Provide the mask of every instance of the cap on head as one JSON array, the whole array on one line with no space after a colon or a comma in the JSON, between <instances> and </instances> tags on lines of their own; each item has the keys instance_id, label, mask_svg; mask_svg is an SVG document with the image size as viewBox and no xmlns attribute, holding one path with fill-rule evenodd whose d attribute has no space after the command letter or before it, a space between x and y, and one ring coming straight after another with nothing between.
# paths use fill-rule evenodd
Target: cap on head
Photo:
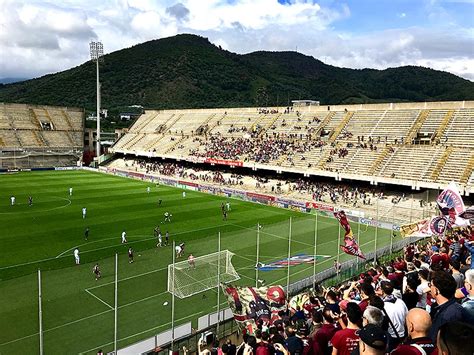
<instances>
[{"instance_id":1,"label":"cap on head","mask_svg":"<svg viewBox=\"0 0 474 355\"><path fill-rule=\"evenodd\" d=\"M386 332L380 327L373 324L368 324L361 329L357 331L357 333L362 341L369 346L375 349L381 350L385 350L387 345L388 340Z\"/></svg>"}]
</instances>

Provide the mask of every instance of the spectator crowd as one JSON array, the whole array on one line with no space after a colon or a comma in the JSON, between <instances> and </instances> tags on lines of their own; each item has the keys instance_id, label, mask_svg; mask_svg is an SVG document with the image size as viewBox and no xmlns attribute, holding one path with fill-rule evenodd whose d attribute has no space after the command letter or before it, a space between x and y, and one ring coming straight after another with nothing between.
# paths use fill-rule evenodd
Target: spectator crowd
<instances>
[{"instance_id":1,"label":"spectator crowd","mask_svg":"<svg viewBox=\"0 0 474 355\"><path fill-rule=\"evenodd\" d=\"M251 335L244 333L242 343L237 347L228 341L221 346L217 340L212 344L199 343L199 354L277 355L359 354L428 355L474 355L474 265L471 261L474 253L474 227L468 227L454 232L443 238L434 238L426 243L411 243L404 249L402 254L385 265L375 263L354 279L335 287L323 288L311 295L308 302L280 314L281 318L270 325L259 320L256 331Z\"/></svg>"}]
</instances>

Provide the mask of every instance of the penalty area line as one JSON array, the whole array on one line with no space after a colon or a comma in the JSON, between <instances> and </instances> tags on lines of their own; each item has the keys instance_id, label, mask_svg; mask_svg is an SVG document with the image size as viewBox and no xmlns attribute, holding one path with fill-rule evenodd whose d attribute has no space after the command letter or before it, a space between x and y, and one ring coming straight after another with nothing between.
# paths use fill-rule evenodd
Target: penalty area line
<instances>
[{"instance_id":1,"label":"penalty area line","mask_svg":"<svg viewBox=\"0 0 474 355\"><path fill-rule=\"evenodd\" d=\"M87 289L85 289L85 293L86 292L93 297L112 310L114 309L113 307L99 297L94 294Z\"/></svg>"}]
</instances>

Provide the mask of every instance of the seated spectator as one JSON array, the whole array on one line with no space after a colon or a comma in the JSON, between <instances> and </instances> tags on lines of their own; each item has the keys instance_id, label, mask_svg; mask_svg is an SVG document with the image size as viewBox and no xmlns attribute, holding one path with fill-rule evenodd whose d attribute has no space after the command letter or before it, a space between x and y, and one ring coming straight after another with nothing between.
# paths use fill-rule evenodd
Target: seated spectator
<instances>
[{"instance_id":1,"label":"seated spectator","mask_svg":"<svg viewBox=\"0 0 474 355\"><path fill-rule=\"evenodd\" d=\"M437 271L432 273L430 284L430 291L435 300L437 305L431 311L432 325L429 335L433 342L435 342L438 331L443 324L454 321L464 321L465 315L464 317L465 312L462 306L456 303L454 296L456 289L456 282L452 276L446 271Z\"/></svg>"},{"instance_id":2,"label":"seated spectator","mask_svg":"<svg viewBox=\"0 0 474 355\"><path fill-rule=\"evenodd\" d=\"M441 325L437 334L437 345L438 355L470 355L474 354L474 325L456 321L452 321Z\"/></svg>"},{"instance_id":3,"label":"seated spectator","mask_svg":"<svg viewBox=\"0 0 474 355\"><path fill-rule=\"evenodd\" d=\"M427 336L432 323L429 313L419 308L414 308L408 312L406 319L406 325L408 333L408 338L394 350L389 354L394 355L424 355L422 354L430 355L436 348L432 340Z\"/></svg>"}]
</instances>

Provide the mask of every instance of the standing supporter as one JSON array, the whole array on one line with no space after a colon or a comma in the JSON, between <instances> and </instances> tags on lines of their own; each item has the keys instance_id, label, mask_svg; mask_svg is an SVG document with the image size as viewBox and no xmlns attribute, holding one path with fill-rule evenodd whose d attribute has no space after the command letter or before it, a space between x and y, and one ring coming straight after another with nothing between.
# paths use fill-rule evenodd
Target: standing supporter
<instances>
[{"instance_id":1,"label":"standing supporter","mask_svg":"<svg viewBox=\"0 0 474 355\"><path fill-rule=\"evenodd\" d=\"M458 260L452 259L451 261L450 259L450 264L449 268L454 279L455 279L456 283L456 288L460 288L463 287L464 283L464 275L459 271L460 269L460 263Z\"/></svg>"},{"instance_id":2,"label":"standing supporter","mask_svg":"<svg viewBox=\"0 0 474 355\"><path fill-rule=\"evenodd\" d=\"M336 293L334 289L332 288L325 292L325 297L326 305L335 313L340 313L340 308L338 302L338 298Z\"/></svg>"},{"instance_id":3,"label":"standing supporter","mask_svg":"<svg viewBox=\"0 0 474 355\"><path fill-rule=\"evenodd\" d=\"M374 306L369 305L363 313L363 325L372 324L376 325L380 327L383 327L384 321L384 313L378 308Z\"/></svg>"},{"instance_id":4,"label":"standing supporter","mask_svg":"<svg viewBox=\"0 0 474 355\"><path fill-rule=\"evenodd\" d=\"M468 292L468 296L464 299L462 303L462 307L464 308L467 319L466 319L469 323L474 324L474 269L469 269L471 270L466 271L466 278L464 282L465 287Z\"/></svg>"},{"instance_id":5,"label":"standing supporter","mask_svg":"<svg viewBox=\"0 0 474 355\"><path fill-rule=\"evenodd\" d=\"M312 340L313 350L313 354L328 355L332 353L332 345L331 340L336 332L337 330L332 314L331 308L325 306L322 312L323 323L321 327L317 332L313 334Z\"/></svg>"},{"instance_id":6,"label":"standing supporter","mask_svg":"<svg viewBox=\"0 0 474 355\"><path fill-rule=\"evenodd\" d=\"M471 239L470 241L465 241L464 246L470 254L466 260L466 264L467 262L468 264L467 259L470 259L470 268L473 269L474 269L474 261L473 263L474 255L474 240Z\"/></svg>"},{"instance_id":7,"label":"standing supporter","mask_svg":"<svg viewBox=\"0 0 474 355\"><path fill-rule=\"evenodd\" d=\"M292 326L288 326L286 329L287 338L286 341L287 348L291 355L301 355L303 352L304 347L304 343L302 339L298 336L297 337L295 329Z\"/></svg>"},{"instance_id":8,"label":"standing supporter","mask_svg":"<svg viewBox=\"0 0 474 355\"><path fill-rule=\"evenodd\" d=\"M449 251L448 256L450 260L454 260L458 261L460 260L461 252L461 246L459 242L459 238L457 234L456 233L453 237L452 242L449 247Z\"/></svg>"},{"instance_id":9,"label":"standing supporter","mask_svg":"<svg viewBox=\"0 0 474 355\"><path fill-rule=\"evenodd\" d=\"M429 313L424 310L418 308L414 308L408 312L406 319L406 325L408 333L408 337L403 344L401 344L389 354L394 355L424 355L422 354L430 355L436 348L432 340L427 336L432 323Z\"/></svg>"},{"instance_id":10,"label":"standing supporter","mask_svg":"<svg viewBox=\"0 0 474 355\"><path fill-rule=\"evenodd\" d=\"M384 302L384 308L389 319L390 325L388 329L389 336L389 350L393 350L400 342L405 335L405 318L408 310L405 304L401 299L397 298L393 295L393 287L391 283L386 281L381 283L382 298Z\"/></svg>"},{"instance_id":11,"label":"standing supporter","mask_svg":"<svg viewBox=\"0 0 474 355\"><path fill-rule=\"evenodd\" d=\"M456 321L446 323L439 328L439 332L437 335L437 355L470 355L474 354L474 325Z\"/></svg>"},{"instance_id":12,"label":"standing supporter","mask_svg":"<svg viewBox=\"0 0 474 355\"><path fill-rule=\"evenodd\" d=\"M453 321L464 321L464 312L463 307L456 302L454 296L456 289L456 283L453 277L445 271L435 271L431 277L430 288L432 297L436 300L436 306L431 310L432 326L429 335L433 342L436 341L436 336L439 329L443 324Z\"/></svg>"},{"instance_id":13,"label":"standing supporter","mask_svg":"<svg viewBox=\"0 0 474 355\"><path fill-rule=\"evenodd\" d=\"M421 268L419 271L420 284L418 286L416 290L419 296L419 300L416 306L417 307L427 310L427 304L428 294L430 291L430 284L428 280L429 278L429 272L426 268Z\"/></svg>"},{"instance_id":14,"label":"standing supporter","mask_svg":"<svg viewBox=\"0 0 474 355\"><path fill-rule=\"evenodd\" d=\"M407 282L406 287L402 296L403 301L406 305L408 310L415 308L419 300L419 295L417 292L417 288L420 282L419 282L418 278L415 279L411 277L406 280L408 281Z\"/></svg>"},{"instance_id":15,"label":"standing supporter","mask_svg":"<svg viewBox=\"0 0 474 355\"><path fill-rule=\"evenodd\" d=\"M336 332L331 340L333 347L332 355L349 355L357 346L359 340L359 336L356 333L362 320L362 313L358 305L352 301L347 304L346 312L348 321L347 327L343 329Z\"/></svg>"},{"instance_id":16,"label":"standing supporter","mask_svg":"<svg viewBox=\"0 0 474 355\"><path fill-rule=\"evenodd\" d=\"M359 343L359 350L360 354L375 355L383 355L386 353L386 349L388 341L387 333L380 328L380 327L373 324L369 324L357 332L360 338Z\"/></svg>"},{"instance_id":17,"label":"standing supporter","mask_svg":"<svg viewBox=\"0 0 474 355\"><path fill-rule=\"evenodd\" d=\"M359 306L362 312L364 312L369 304L369 297L374 294L375 294L375 291L373 287L370 283L364 282L360 285L360 291L361 301L359 304Z\"/></svg>"},{"instance_id":18,"label":"standing supporter","mask_svg":"<svg viewBox=\"0 0 474 355\"><path fill-rule=\"evenodd\" d=\"M432 250L433 254L431 255L430 262L430 269L433 270L444 270L444 259L439 252L439 247L437 246L432 246Z\"/></svg>"}]
</instances>

